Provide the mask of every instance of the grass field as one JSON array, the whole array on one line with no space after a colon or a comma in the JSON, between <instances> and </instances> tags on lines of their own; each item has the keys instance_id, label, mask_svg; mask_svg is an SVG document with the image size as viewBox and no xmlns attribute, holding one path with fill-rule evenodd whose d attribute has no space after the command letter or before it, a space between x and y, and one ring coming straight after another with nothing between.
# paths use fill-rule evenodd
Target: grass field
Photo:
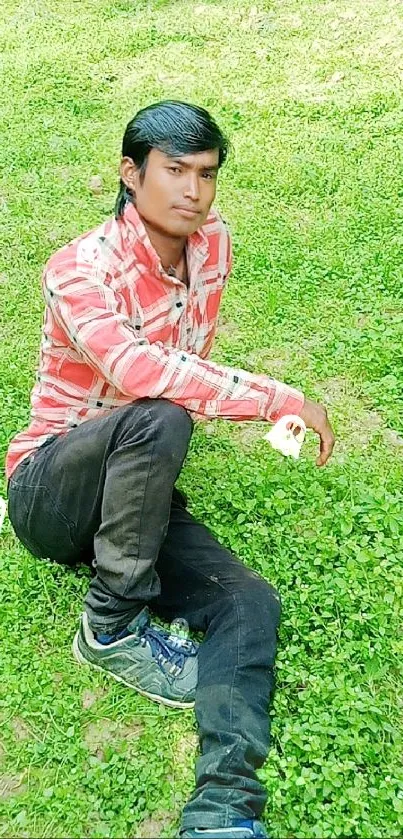
<instances>
[{"instance_id":1,"label":"grass field","mask_svg":"<svg viewBox=\"0 0 403 839\"><path fill-rule=\"evenodd\" d=\"M162 98L179 98L207 106L232 139L233 153L221 175L217 203L234 232L235 267L225 300L213 358L285 380L326 403L339 441L331 464L322 472L314 467L315 441L309 440L298 463L283 459L263 442L264 425L215 422L197 430L181 482L190 497L191 508L228 545L281 590L283 609L271 754L262 772L270 796L266 820L273 837L402 837L403 831L402 702L402 617L403 315L402 311L403 6L396 0L259 0L206 0L202 3L180 0L3 0L0 27L1 82L0 201L0 449L4 457L10 436L27 424L42 318L40 276L43 263L57 247L100 222L113 210L121 139L125 125L139 107ZM182 806L192 788L197 741L193 715L159 708L98 674L77 668L70 649L88 580L87 571L76 574L35 560L17 543L7 520L1 536L0 837L173 837ZM103 191L95 196L87 186L93 174L102 177Z\"/></svg>"}]
</instances>

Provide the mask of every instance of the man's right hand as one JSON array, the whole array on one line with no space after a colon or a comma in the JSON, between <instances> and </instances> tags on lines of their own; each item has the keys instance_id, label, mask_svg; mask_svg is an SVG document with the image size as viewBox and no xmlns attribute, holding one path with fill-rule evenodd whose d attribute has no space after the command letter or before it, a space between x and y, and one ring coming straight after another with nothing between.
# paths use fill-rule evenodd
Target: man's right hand
<instances>
[{"instance_id":1,"label":"man's right hand","mask_svg":"<svg viewBox=\"0 0 403 839\"><path fill-rule=\"evenodd\" d=\"M320 453L316 461L316 465L320 467L324 466L331 456L335 442L335 437L327 416L327 412L325 407L308 399L305 399L304 405L299 414L306 426L316 432L320 438Z\"/></svg>"}]
</instances>

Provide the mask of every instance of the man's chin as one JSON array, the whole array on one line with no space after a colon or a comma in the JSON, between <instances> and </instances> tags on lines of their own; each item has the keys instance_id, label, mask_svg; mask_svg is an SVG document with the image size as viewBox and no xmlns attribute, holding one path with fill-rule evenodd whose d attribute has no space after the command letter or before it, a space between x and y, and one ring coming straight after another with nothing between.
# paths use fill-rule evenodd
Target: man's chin
<instances>
[{"instance_id":1,"label":"man's chin","mask_svg":"<svg viewBox=\"0 0 403 839\"><path fill-rule=\"evenodd\" d=\"M199 217L195 220L188 220L184 219L174 223L170 224L166 229L167 235L177 238L187 237L193 234L201 225L204 221Z\"/></svg>"},{"instance_id":2,"label":"man's chin","mask_svg":"<svg viewBox=\"0 0 403 839\"><path fill-rule=\"evenodd\" d=\"M143 222L150 228L168 238L187 238L199 229L204 222L205 218L201 215L193 219L177 218L167 217L161 221L154 219L151 221L142 217Z\"/></svg>"}]
</instances>

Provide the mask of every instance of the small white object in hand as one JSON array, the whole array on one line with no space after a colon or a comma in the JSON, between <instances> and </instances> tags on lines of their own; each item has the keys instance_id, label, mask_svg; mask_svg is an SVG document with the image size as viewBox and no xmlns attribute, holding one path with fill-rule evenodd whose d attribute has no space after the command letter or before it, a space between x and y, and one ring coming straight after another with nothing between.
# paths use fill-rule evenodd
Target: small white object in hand
<instances>
[{"instance_id":1,"label":"small white object in hand","mask_svg":"<svg viewBox=\"0 0 403 839\"><path fill-rule=\"evenodd\" d=\"M4 499L0 497L0 532L1 532L3 525L7 509L7 505L5 500Z\"/></svg>"},{"instance_id":2,"label":"small white object in hand","mask_svg":"<svg viewBox=\"0 0 403 839\"><path fill-rule=\"evenodd\" d=\"M303 420L297 415L285 415L279 420L264 438L269 441L274 449L279 451L286 456L291 456L297 459L299 458L301 447L305 437L306 430L306 426Z\"/></svg>"}]
</instances>

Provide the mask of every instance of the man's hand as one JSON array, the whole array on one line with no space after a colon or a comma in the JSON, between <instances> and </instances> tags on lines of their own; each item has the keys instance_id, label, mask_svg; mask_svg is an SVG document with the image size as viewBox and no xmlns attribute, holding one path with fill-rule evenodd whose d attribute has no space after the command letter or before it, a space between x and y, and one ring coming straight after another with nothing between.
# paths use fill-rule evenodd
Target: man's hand
<instances>
[{"instance_id":1,"label":"man's hand","mask_svg":"<svg viewBox=\"0 0 403 839\"><path fill-rule=\"evenodd\" d=\"M324 465L329 459L333 450L335 442L335 437L332 429L327 417L327 412L325 407L311 400L305 399L304 405L299 414L304 421L307 427L315 431L320 436L320 454L316 461L316 465L320 467Z\"/></svg>"}]
</instances>

